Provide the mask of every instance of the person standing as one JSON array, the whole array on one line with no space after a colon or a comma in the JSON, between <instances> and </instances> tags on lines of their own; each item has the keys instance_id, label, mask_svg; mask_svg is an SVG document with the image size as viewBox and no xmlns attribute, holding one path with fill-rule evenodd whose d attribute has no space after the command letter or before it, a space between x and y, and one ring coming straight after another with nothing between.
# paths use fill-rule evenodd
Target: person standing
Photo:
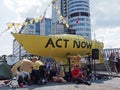
<instances>
[{"instance_id":1,"label":"person standing","mask_svg":"<svg viewBox=\"0 0 120 90\"><path fill-rule=\"evenodd\" d=\"M110 66L112 72L112 69L114 69L116 73L117 74L118 74L117 65L117 61L115 57L115 53L111 53L109 58L110 64L109 62Z\"/></svg>"},{"instance_id":2,"label":"person standing","mask_svg":"<svg viewBox=\"0 0 120 90\"><path fill-rule=\"evenodd\" d=\"M119 53L117 52L115 53L115 57L116 63L115 61L117 69L119 72L120 66L120 60Z\"/></svg>"}]
</instances>

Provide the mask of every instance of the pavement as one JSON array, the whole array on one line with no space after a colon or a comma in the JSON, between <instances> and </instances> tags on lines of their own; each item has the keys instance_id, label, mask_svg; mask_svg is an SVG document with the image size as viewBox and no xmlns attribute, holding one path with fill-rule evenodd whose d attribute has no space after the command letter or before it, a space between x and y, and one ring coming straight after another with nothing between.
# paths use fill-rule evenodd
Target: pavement
<instances>
[{"instance_id":1,"label":"pavement","mask_svg":"<svg viewBox=\"0 0 120 90\"><path fill-rule=\"evenodd\" d=\"M90 86L82 84L66 83L68 84L57 83L55 83L51 82L53 83L48 83L45 85L31 85L25 88L22 88L12 89L7 86L2 86L1 85L0 90L120 90L120 78L116 77L115 77L111 79L102 80L104 79L100 80L93 80L91 81L91 85Z\"/></svg>"}]
</instances>

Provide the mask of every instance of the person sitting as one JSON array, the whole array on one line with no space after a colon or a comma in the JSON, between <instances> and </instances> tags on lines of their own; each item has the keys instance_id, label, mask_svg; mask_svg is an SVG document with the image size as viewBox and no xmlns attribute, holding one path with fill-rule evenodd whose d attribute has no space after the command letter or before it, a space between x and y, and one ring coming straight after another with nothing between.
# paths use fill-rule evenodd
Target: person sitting
<instances>
[{"instance_id":1,"label":"person sitting","mask_svg":"<svg viewBox=\"0 0 120 90\"><path fill-rule=\"evenodd\" d=\"M33 66L33 70L39 70L39 67L43 65L44 65L39 59L38 61L38 57L34 57L32 58Z\"/></svg>"},{"instance_id":2,"label":"person sitting","mask_svg":"<svg viewBox=\"0 0 120 90\"><path fill-rule=\"evenodd\" d=\"M40 67L45 65L40 61L39 62L38 57L33 57L32 60L33 64L33 68L31 74L31 80L33 83L37 83L37 82L40 78Z\"/></svg>"},{"instance_id":3,"label":"person sitting","mask_svg":"<svg viewBox=\"0 0 120 90\"><path fill-rule=\"evenodd\" d=\"M58 82L67 83L67 82L61 75L57 75L57 73L55 67L56 66L52 66L50 72L50 78L49 79L54 82Z\"/></svg>"},{"instance_id":4,"label":"person sitting","mask_svg":"<svg viewBox=\"0 0 120 90\"><path fill-rule=\"evenodd\" d=\"M89 65L84 65L84 67L82 67L83 75L86 80L89 80L91 76L89 75L91 75L91 71L89 67Z\"/></svg>"},{"instance_id":5,"label":"person sitting","mask_svg":"<svg viewBox=\"0 0 120 90\"><path fill-rule=\"evenodd\" d=\"M28 72L24 71L22 67L20 65L17 69L16 75L16 79L17 79L19 86L21 82L22 83L25 85L28 85L30 80L30 74Z\"/></svg>"},{"instance_id":6,"label":"person sitting","mask_svg":"<svg viewBox=\"0 0 120 90\"><path fill-rule=\"evenodd\" d=\"M85 78L86 78L83 73L79 67L80 66L74 66L74 67L71 72L72 76L72 81L77 84L82 83L86 84L87 85L92 85L88 82L87 81Z\"/></svg>"},{"instance_id":7,"label":"person sitting","mask_svg":"<svg viewBox=\"0 0 120 90\"><path fill-rule=\"evenodd\" d=\"M62 77L58 75L59 76L53 76L52 79L54 82L58 82L67 83L67 81Z\"/></svg>"}]
</instances>

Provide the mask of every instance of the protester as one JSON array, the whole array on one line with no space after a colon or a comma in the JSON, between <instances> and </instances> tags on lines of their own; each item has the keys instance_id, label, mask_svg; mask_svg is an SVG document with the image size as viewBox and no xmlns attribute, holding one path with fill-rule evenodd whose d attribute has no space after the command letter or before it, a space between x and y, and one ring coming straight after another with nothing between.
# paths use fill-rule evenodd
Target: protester
<instances>
[{"instance_id":1,"label":"protester","mask_svg":"<svg viewBox=\"0 0 120 90\"><path fill-rule=\"evenodd\" d=\"M117 51L115 54L116 63L115 61L118 72L119 70L120 72L119 68L120 70L120 60L119 53Z\"/></svg>"},{"instance_id":2,"label":"protester","mask_svg":"<svg viewBox=\"0 0 120 90\"><path fill-rule=\"evenodd\" d=\"M38 57L34 57L32 58L33 66L33 70L39 70L39 67L43 65L44 65L39 59L38 61Z\"/></svg>"},{"instance_id":3,"label":"protester","mask_svg":"<svg viewBox=\"0 0 120 90\"><path fill-rule=\"evenodd\" d=\"M67 82L61 75L57 74L57 72L55 66L52 66L50 72L50 76L49 80L54 82L58 82L67 83Z\"/></svg>"},{"instance_id":4,"label":"protester","mask_svg":"<svg viewBox=\"0 0 120 90\"><path fill-rule=\"evenodd\" d=\"M37 83L40 78L40 74L45 74L40 72L40 67L45 65L40 61L39 62L38 57L33 57L32 60L33 64L33 68L31 74L31 80L33 83Z\"/></svg>"},{"instance_id":5,"label":"protester","mask_svg":"<svg viewBox=\"0 0 120 90\"><path fill-rule=\"evenodd\" d=\"M68 72L65 72L65 78L69 83L71 80L71 64L70 57L71 59L71 54L69 52L66 54L68 67Z\"/></svg>"},{"instance_id":6,"label":"protester","mask_svg":"<svg viewBox=\"0 0 120 90\"><path fill-rule=\"evenodd\" d=\"M118 62L115 57L115 53L111 53L109 57L110 64L109 62L111 71L113 70L111 69L114 69L116 73L117 74L118 74L117 65Z\"/></svg>"},{"instance_id":7,"label":"protester","mask_svg":"<svg viewBox=\"0 0 120 90\"><path fill-rule=\"evenodd\" d=\"M85 77L83 73L80 68L81 67L75 66L74 67L72 70L72 81L75 83L80 84L78 83L83 83L87 85L91 85L86 79L86 75Z\"/></svg>"},{"instance_id":8,"label":"protester","mask_svg":"<svg viewBox=\"0 0 120 90\"><path fill-rule=\"evenodd\" d=\"M30 81L30 74L28 72L24 71L22 67L18 67L17 70L16 74L16 78L20 86L21 82L22 83L25 85L28 85Z\"/></svg>"}]
</instances>

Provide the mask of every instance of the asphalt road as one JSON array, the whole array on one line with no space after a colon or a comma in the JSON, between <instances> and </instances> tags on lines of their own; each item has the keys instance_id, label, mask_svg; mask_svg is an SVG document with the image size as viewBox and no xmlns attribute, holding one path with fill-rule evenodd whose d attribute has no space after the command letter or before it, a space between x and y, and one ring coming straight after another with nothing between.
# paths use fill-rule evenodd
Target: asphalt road
<instances>
[{"instance_id":1,"label":"asphalt road","mask_svg":"<svg viewBox=\"0 0 120 90\"><path fill-rule=\"evenodd\" d=\"M120 78L112 78L114 79L104 80L97 80L91 81L91 85L90 86L82 84L77 84L69 83L65 84L59 83L49 83L45 85L31 85L26 88L20 88L14 89L15 90L120 90ZM8 88L10 87L5 86L1 87L0 86L0 90L10 90L14 90L12 89Z\"/></svg>"}]
</instances>

